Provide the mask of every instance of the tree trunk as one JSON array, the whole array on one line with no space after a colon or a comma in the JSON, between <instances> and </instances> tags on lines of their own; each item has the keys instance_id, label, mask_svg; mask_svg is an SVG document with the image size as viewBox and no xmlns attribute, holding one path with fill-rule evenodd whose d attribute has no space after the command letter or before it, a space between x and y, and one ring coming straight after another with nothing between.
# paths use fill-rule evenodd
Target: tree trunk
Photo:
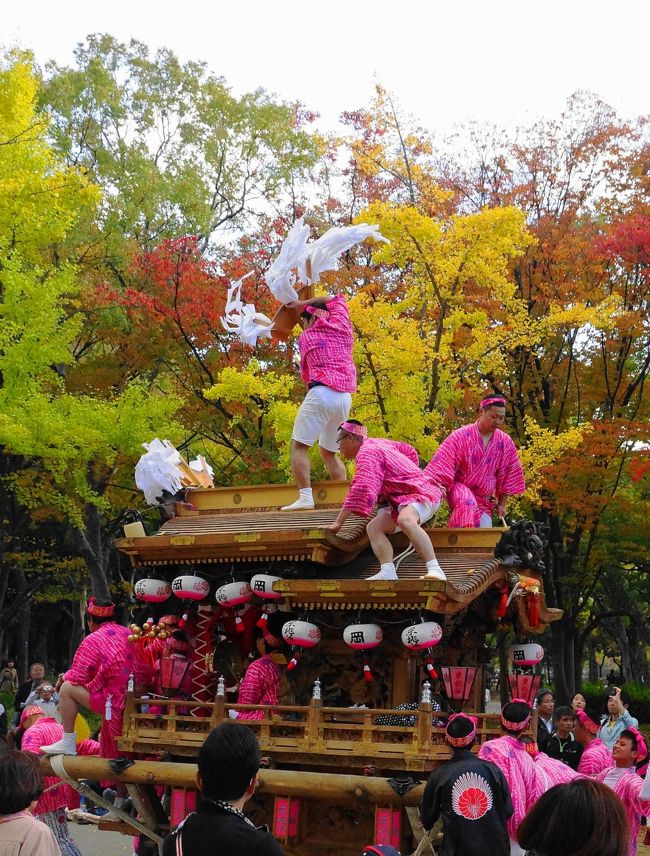
<instances>
[{"instance_id":1,"label":"tree trunk","mask_svg":"<svg viewBox=\"0 0 650 856\"><path fill-rule=\"evenodd\" d=\"M28 677L30 661L29 639L30 633L31 607L30 601L26 599L20 602L16 617L17 621L17 630L15 638L15 644L16 666L19 676L20 681L24 682ZM16 588L19 592L24 592L27 586L24 574L21 570L15 570L14 573Z\"/></svg>"},{"instance_id":2,"label":"tree trunk","mask_svg":"<svg viewBox=\"0 0 650 856\"><path fill-rule=\"evenodd\" d=\"M510 688L508 676L508 671L507 648L509 632L501 630L497 632L497 647L499 659L499 671L500 701L502 706L510 700Z\"/></svg>"},{"instance_id":3,"label":"tree trunk","mask_svg":"<svg viewBox=\"0 0 650 856\"><path fill-rule=\"evenodd\" d=\"M599 682L599 669L596 657L596 643L594 638L589 638L587 643L588 657L588 670L589 668L588 678L589 682L593 684Z\"/></svg>"},{"instance_id":4,"label":"tree trunk","mask_svg":"<svg viewBox=\"0 0 650 856\"><path fill-rule=\"evenodd\" d=\"M623 618L617 618L616 624L618 643L621 660L620 671L621 669L621 680L631 680L632 674L630 647L627 630Z\"/></svg>"}]
</instances>

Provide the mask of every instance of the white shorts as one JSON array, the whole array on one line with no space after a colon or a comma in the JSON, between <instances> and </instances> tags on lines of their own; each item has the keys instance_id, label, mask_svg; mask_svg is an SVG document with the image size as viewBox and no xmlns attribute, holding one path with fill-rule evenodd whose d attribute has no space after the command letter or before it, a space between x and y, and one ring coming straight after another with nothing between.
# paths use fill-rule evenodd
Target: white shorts
<instances>
[{"instance_id":1,"label":"white shorts","mask_svg":"<svg viewBox=\"0 0 650 856\"><path fill-rule=\"evenodd\" d=\"M438 510L440 506L440 501L434 502L425 501L398 505L398 512L407 507L412 507L418 515L420 525L422 525L432 518ZM382 506L378 509L377 514L392 514L392 506ZM402 530L396 525L392 534L396 533Z\"/></svg>"},{"instance_id":2,"label":"white shorts","mask_svg":"<svg viewBox=\"0 0 650 856\"><path fill-rule=\"evenodd\" d=\"M492 528L492 515L487 513L482 513L480 517L479 528Z\"/></svg>"},{"instance_id":3,"label":"white shorts","mask_svg":"<svg viewBox=\"0 0 650 856\"><path fill-rule=\"evenodd\" d=\"M338 452L337 437L339 425L347 420L351 407L351 394L334 390L326 386L319 385L309 389L297 413L293 428L292 439L309 447L313 446L317 440L322 448L332 452Z\"/></svg>"}]
</instances>

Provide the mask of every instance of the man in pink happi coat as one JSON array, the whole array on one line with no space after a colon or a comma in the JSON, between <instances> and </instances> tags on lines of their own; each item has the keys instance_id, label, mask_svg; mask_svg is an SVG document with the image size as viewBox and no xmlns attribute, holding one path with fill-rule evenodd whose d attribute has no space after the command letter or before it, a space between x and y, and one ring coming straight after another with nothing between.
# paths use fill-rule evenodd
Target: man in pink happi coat
<instances>
[{"instance_id":1,"label":"man in pink happi coat","mask_svg":"<svg viewBox=\"0 0 650 856\"><path fill-rule=\"evenodd\" d=\"M612 754L603 741L596 737L600 727L598 714L588 708L576 710L576 722L574 728L574 736L583 746L583 752L577 770L582 775L594 777L603 770L612 766Z\"/></svg>"},{"instance_id":2,"label":"man in pink happi coat","mask_svg":"<svg viewBox=\"0 0 650 856\"><path fill-rule=\"evenodd\" d=\"M380 572L369 579L394 580L398 578L393 558L393 548L387 536L401 530L426 564L426 578L445 581L446 577L437 560L428 534L422 529L422 525L434 515L440 505L442 491L425 476L417 464L417 454L413 448L387 439L370 438L366 428L356 420L347 420L339 426L337 442L342 456L356 462L355 475L342 508L329 531L337 533L352 513L369 518L375 505L381 503L376 516L367 524L367 532L373 552L380 562Z\"/></svg>"},{"instance_id":3,"label":"man in pink happi coat","mask_svg":"<svg viewBox=\"0 0 650 856\"><path fill-rule=\"evenodd\" d=\"M308 510L314 508L310 470L309 448L318 442L320 453L331 480L345 481L347 476L344 464L337 456L336 440L338 425L348 417L351 405L351 395L357 389L357 376L352 354L354 337L345 297L337 295L295 301L286 305L292 308L302 308L300 320L303 331L298 339L301 378L308 387L308 391L297 413L293 427L291 445L291 468L299 490L299 498L290 505L282 507L282 511Z\"/></svg>"},{"instance_id":4,"label":"man in pink happi coat","mask_svg":"<svg viewBox=\"0 0 650 856\"><path fill-rule=\"evenodd\" d=\"M612 788L622 802L630 825L630 838L629 855L635 856L637 849L637 842L642 816L650 815L650 786L636 772L635 764L647 756L646 744L642 735L634 728L624 730L617 740L612 751L614 765L598 773L595 778Z\"/></svg>"},{"instance_id":5,"label":"man in pink happi coat","mask_svg":"<svg viewBox=\"0 0 650 856\"><path fill-rule=\"evenodd\" d=\"M95 601L92 597L87 610L89 633L82 642L76 652L70 669L60 677L57 686L61 716L64 734L62 739L51 745L42 746L42 754L76 754L76 736L74 730L75 719L81 707L92 710L102 716L100 743L102 757L115 758L118 753L116 740L121 734L125 699L129 677L133 670L132 649L127 640L130 631L114 621L115 606L111 603Z\"/></svg>"},{"instance_id":6,"label":"man in pink happi coat","mask_svg":"<svg viewBox=\"0 0 650 856\"><path fill-rule=\"evenodd\" d=\"M448 525L452 527L491 527L493 512L502 518L505 514L507 500L510 495L521 494L525 489L523 474L516 447L510 437L498 427L505 421L506 400L498 395L481 400L478 421L453 432L442 442L433 458L425 469L425 473L436 483L445 488L451 513Z\"/></svg>"},{"instance_id":7,"label":"man in pink happi coat","mask_svg":"<svg viewBox=\"0 0 650 856\"><path fill-rule=\"evenodd\" d=\"M79 807L79 797L76 791L56 776L44 776L44 791L39 798L32 813L53 832L63 856L82 856L70 835L65 809ZM24 731L21 747L22 751L29 752L38 755L42 746L49 744L63 737L63 727L52 717L45 716L38 706L27 706L21 716L20 724ZM99 746L95 741L85 740L78 748L79 754L99 755Z\"/></svg>"},{"instance_id":8,"label":"man in pink happi coat","mask_svg":"<svg viewBox=\"0 0 650 856\"><path fill-rule=\"evenodd\" d=\"M541 795L545 788L545 779L536 768L535 764L524 743L519 739L529 724L532 713L530 706L522 699L515 699L502 707L501 724L505 735L488 741L481 746L478 755L480 759L494 763L503 773L509 786L514 811L507 823L511 856L523 856L524 850L517 844L517 830L527 812Z\"/></svg>"}]
</instances>

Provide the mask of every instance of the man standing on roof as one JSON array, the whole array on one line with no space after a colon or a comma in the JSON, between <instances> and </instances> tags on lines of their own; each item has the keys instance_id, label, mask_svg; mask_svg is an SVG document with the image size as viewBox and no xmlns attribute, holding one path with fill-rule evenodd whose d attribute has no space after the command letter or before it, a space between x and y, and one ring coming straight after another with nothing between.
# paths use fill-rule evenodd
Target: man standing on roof
<instances>
[{"instance_id":1,"label":"man standing on roof","mask_svg":"<svg viewBox=\"0 0 650 856\"><path fill-rule=\"evenodd\" d=\"M290 308L302 308L300 320L303 330L298 339L301 377L309 389L296 415L291 439L291 468L299 489L299 499L281 510L286 511L313 509L314 503L311 486L309 448L318 441L321 455L331 480L345 481L347 476L344 464L336 455L337 450L336 441L338 425L348 417L351 405L351 394L355 392L357 385L356 370L353 360L353 331L345 298L339 295L295 301L287 304Z\"/></svg>"},{"instance_id":2,"label":"man standing on roof","mask_svg":"<svg viewBox=\"0 0 650 856\"><path fill-rule=\"evenodd\" d=\"M86 708L102 715L100 743L102 757L115 758L118 753L116 740L121 734L123 713L129 676L133 670L132 649L127 640L130 631L115 621L115 605L107 601L97 601L91 597L87 610L89 634L84 638L76 652L70 669L60 677L57 686L63 730L63 738L54 744L42 746L41 754L76 754L76 739L74 724L80 708Z\"/></svg>"},{"instance_id":3,"label":"man standing on roof","mask_svg":"<svg viewBox=\"0 0 650 856\"><path fill-rule=\"evenodd\" d=\"M511 438L498 427L505 421L506 401L502 396L489 396L481 401L478 420L453 432L442 442L432 460L425 469L426 474L446 489L451 514L448 527L491 527L493 512L504 518L508 496L524 493L525 484L517 450Z\"/></svg>"},{"instance_id":4,"label":"man standing on roof","mask_svg":"<svg viewBox=\"0 0 650 856\"><path fill-rule=\"evenodd\" d=\"M355 420L347 420L339 426L337 443L343 456L356 462L356 472L342 508L329 531L337 533L352 513L368 518L379 499L386 504L379 508L377 514L367 525L367 533L374 553L380 563L380 572L369 579L394 580L398 578L393 559L393 548L387 536L399 531L404 533L426 565L426 578L445 581L446 577L437 560L429 536L421 527L437 512L443 492L425 476L413 459L400 450L403 445L387 439L369 438L366 427Z\"/></svg>"}]
</instances>

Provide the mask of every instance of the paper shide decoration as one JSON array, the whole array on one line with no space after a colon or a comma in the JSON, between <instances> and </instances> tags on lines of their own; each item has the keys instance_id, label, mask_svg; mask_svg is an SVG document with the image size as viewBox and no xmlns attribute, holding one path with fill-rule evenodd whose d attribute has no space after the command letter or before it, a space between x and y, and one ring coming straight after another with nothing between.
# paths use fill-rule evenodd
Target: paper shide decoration
<instances>
[{"instance_id":1,"label":"paper shide decoration","mask_svg":"<svg viewBox=\"0 0 650 856\"><path fill-rule=\"evenodd\" d=\"M289 230L278 255L266 272L264 279L273 296L282 304L299 300L297 287L318 283L322 272L335 269L342 254L368 238L389 243L387 239L380 233L377 225L359 224L346 227L332 227L319 238L309 244L309 226L304 223L304 218L300 217ZM244 304L241 298L242 282L254 272L251 271L231 286L228 291L225 313L221 322L227 331L238 336L241 342L254 347L260 337L271 338L272 322L267 316L257 312L253 304Z\"/></svg>"}]
</instances>

